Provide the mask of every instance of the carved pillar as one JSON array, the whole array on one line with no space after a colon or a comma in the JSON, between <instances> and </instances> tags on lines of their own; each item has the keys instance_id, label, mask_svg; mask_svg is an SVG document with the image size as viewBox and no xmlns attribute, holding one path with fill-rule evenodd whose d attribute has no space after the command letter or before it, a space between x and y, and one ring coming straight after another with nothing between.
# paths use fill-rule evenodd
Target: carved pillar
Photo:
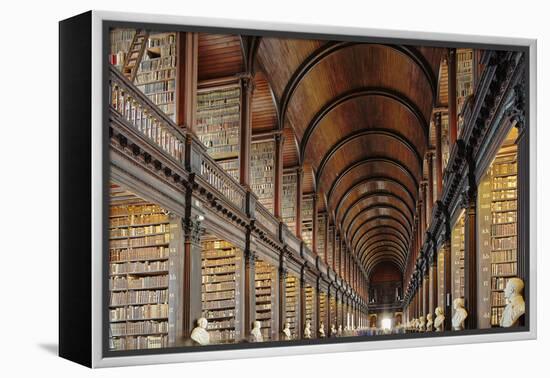
<instances>
[{"instance_id":1,"label":"carved pillar","mask_svg":"<svg viewBox=\"0 0 550 378\"><path fill-rule=\"evenodd\" d=\"M202 283L201 260L202 255L201 237L204 230L201 226L201 222L203 217L199 210L193 207L191 194L188 192L186 204L186 215L183 220L183 225L185 237L184 246L183 279L183 319L182 334L184 339L189 338L192 330L196 325L197 320L202 316L202 308L201 287Z\"/></svg>"},{"instance_id":2,"label":"carved pillar","mask_svg":"<svg viewBox=\"0 0 550 378\"><path fill-rule=\"evenodd\" d=\"M438 282L437 259L437 252L434 245L433 257L430 263L429 269L430 271L430 297L429 312L432 313L433 318L435 321L435 308L437 307L438 299Z\"/></svg>"},{"instance_id":3,"label":"carved pillar","mask_svg":"<svg viewBox=\"0 0 550 378\"><path fill-rule=\"evenodd\" d=\"M436 146L435 159L436 157L436 167L435 171L436 177L436 197L438 200L441 199L442 193L442 180L443 176L442 165L442 130L441 113L437 112L434 116Z\"/></svg>"},{"instance_id":4,"label":"carved pillar","mask_svg":"<svg viewBox=\"0 0 550 378\"><path fill-rule=\"evenodd\" d=\"M464 289L465 299L464 297L465 307L468 312L468 316L465 322L465 329L477 329L477 318L478 314L477 307L477 249L476 226L476 206L477 188L474 182L474 187L470 186L468 193L464 193L465 219L465 236L464 263L465 285Z\"/></svg>"},{"instance_id":5,"label":"carved pillar","mask_svg":"<svg viewBox=\"0 0 550 378\"><path fill-rule=\"evenodd\" d=\"M434 201L434 187L433 164L433 158L434 154L432 152L428 152L426 156L428 173L428 181L427 186L428 190L427 195L426 209L427 213L427 222L429 226L432 221L432 212Z\"/></svg>"},{"instance_id":6,"label":"carved pillar","mask_svg":"<svg viewBox=\"0 0 550 378\"><path fill-rule=\"evenodd\" d=\"M303 175L303 168L299 167L296 172L297 179L296 186L296 214L295 218L296 222L296 236L301 239L302 223L302 218L301 214L302 208L302 197Z\"/></svg>"},{"instance_id":7,"label":"carved pillar","mask_svg":"<svg viewBox=\"0 0 550 378\"><path fill-rule=\"evenodd\" d=\"M250 250L249 245L244 252L244 298L244 335L247 340L249 336L256 316L256 306L255 283L255 261L256 257L254 252Z\"/></svg>"},{"instance_id":8,"label":"carved pillar","mask_svg":"<svg viewBox=\"0 0 550 378\"><path fill-rule=\"evenodd\" d=\"M451 48L448 52L448 94L449 124L449 148L451 151L457 139L457 98L456 87L457 77L456 54L456 48Z\"/></svg>"},{"instance_id":9,"label":"carved pillar","mask_svg":"<svg viewBox=\"0 0 550 378\"><path fill-rule=\"evenodd\" d=\"M177 79L176 84L176 121L177 125L188 130L193 130L195 125L196 102L198 67L198 33L188 32L189 33L179 32L177 36L177 56L180 57L177 62L176 75Z\"/></svg>"},{"instance_id":10,"label":"carved pillar","mask_svg":"<svg viewBox=\"0 0 550 378\"><path fill-rule=\"evenodd\" d=\"M314 193L312 197L312 249L311 247L312 251L316 256L317 254L317 238L318 234L317 229L318 222L317 215L318 217L317 208L318 197L317 193Z\"/></svg>"},{"instance_id":11,"label":"carved pillar","mask_svg":"<svg viewBox=\"0 0 550 378\"><path fill-rule=\"evenodd\" d=\"M274 160L275 158L274 166L275 164L274 181L274 214L278 219L282 219L282 198L283 192L282 188L283 176L283 150L284 136L280 134L275 134L275 153Z\"/></svg>"}]
</instances>

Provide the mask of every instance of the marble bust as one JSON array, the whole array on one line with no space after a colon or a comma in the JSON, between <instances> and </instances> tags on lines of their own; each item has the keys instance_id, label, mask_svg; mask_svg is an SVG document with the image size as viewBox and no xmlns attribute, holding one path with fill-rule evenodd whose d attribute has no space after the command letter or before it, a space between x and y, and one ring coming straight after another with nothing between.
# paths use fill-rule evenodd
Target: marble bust
<instances>
[{"instance_id":1,"label":"marble bust","mask_svg":"<svg viewBox=\"0 0 550 378\"><path fill-rule=\"evenodd\" d=\"M197 325L198 326L193 329L191 334L190 337L192 340L200 345L207 345L211 342L210 341L209 335L207 329L208 322L206 318L202 317L197 320Z\"/></svg>"},{"instance_id":2,"label":"marble bust","mask_svg":"<svg viewBox=\"0 0 550 378\"><path fill-rule=\"evenodd\" d=\"M418 329L420 332L424 332L426 329L426 323L425 318L424 316L420 316L418 322Z\"/></svg>"},{"instance_id":3,"label":"marble bust","mask_svg":"<svg viewBox=\"0 0 550 378\"><path fill-rule=\"evenodd\" d=\"M436 317L434 322L434 326L436 331L439 332L443 331L444 323L445 318L443 310L441 307L436 307L435 311Z\"/></svg>"},{"instance_id":4,"label":"marble bust","mask_svg":"<svg viewBox=\"0 0 550 378\"><path fill-rule=\"evenodd\" d=\"M522 279L515 277L508 281L504 291L504 295L507 303L500 320L500 327L511 327L517 325L519 319L525 312L525 304L522 292L524 287L524 283Z\"/></svg>"},{"instance_id":5,"label":"marble bust","mask_svg":"<svg viewBox=\"0 0 550 378\"><path fill-rule=\"evenodd\" d=\"M252 330L251 331L251 336L250 338L252 342L263 342L263 336L261 332L261 322L259 321L254 321Z\"/></svg>"},{"instance_id":6,"label":"marble bust","mask_svg":"<svg viewBox=\"0 0 550 378\"><path fill-rule=\"evenodd\" d=\"M331 327L330 331L330 335L331 337L335 337L337 335L337 331L334 324L332 324Z\"/></svg>"},{"instance_id":7,"label":"marble bust","mask_svg":"<svg viewBox=\"0 0 550 378\"><path fill-rule=\"evenodd\" d=\"M320 322L319 332L319 336L320 338L324 338L326 337L324 327L324 323L322 322Z\"/></svg>"},{"instance_id":8,"label":"marble bust","mask_svg":"<svg viewBox=\"0 0 550 378\"><path fill-rule=\"evenodd\" d=\"M292 336L290 328L290 324L287 322L285 322L284 327L282 331L284 341L285 340L291 340L292 338Z\"/></svg>"},{"instance_id":9,"label":"marble bust","mask_svg":"<svg viewBox=\"0 0 550 378\"><path fill-rule=\"evenodd\" d=\"M452 324L453 330L457 331L465 329L464 328L464 322L468 315L467 311L464 307L464 299L462 298L456 298L453 302L453 307L455 311L455 313L453 316L452 320Z\"/></svg>"},{"instance_id":10,"label":"marble bust","mask_svg":"<svg viewBox=\"0 0 550 378\"><path fill-rule=\"evenodd\" d=\"M432 313L428 313L426 317L426 331L430 332L433 331L433 318Z\"/></svg>"},{"instance_id":11,"label":"marble bust","mask_svg":"<svg viewBox=\"0 0 550 378\"><path fill-rule=\"evenodd\" d=\"M304 332L303 337L306 339L311 339L311 325L310 321L306 321L304 329Z\"/></svg>"}]
</instances>

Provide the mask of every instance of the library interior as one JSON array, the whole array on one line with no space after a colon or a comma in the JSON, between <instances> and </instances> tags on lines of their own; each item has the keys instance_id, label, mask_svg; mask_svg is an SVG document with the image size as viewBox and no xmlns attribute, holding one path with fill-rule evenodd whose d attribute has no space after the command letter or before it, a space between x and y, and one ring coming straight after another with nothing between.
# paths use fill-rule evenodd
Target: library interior
<instances>
[{"instance_id":1,"label":"library interior","mask_svg":"<svg viewBox=\"0 0 550 378\"><path fill-rule=\"evenodd\" d=\"M528 293L528 147L525 104L526 58L524 52L434 45L411 46L393 42L361 42L313 39L298 35L283 37L124 28L110 28L106 73L109 153L106 221L108 264L105 274L105 341L110 351L244 343L332 342L336 338L362 339L414 334L419 337L472 332L501 332L526 326Z\"/></svg>"}]
</instances>

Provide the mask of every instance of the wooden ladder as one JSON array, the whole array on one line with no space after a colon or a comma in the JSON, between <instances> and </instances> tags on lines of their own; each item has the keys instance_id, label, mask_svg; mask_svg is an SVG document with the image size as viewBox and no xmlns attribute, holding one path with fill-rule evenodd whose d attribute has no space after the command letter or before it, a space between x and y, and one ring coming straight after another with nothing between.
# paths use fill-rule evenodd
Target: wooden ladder
<instances>
[{"instance_id":1,"label":"wooden ladder","mask_svg":"<svg viewBox=\"0 0 550 378\"><path fill-rule=\"evenodd\" d=\"M132 82L134 81L139 65L141 61L146 48L147 43L149 34L146 30L138 30L134 36L125 60L124 65L122 69L122 73Z\"/></svg>"}]
</instances>

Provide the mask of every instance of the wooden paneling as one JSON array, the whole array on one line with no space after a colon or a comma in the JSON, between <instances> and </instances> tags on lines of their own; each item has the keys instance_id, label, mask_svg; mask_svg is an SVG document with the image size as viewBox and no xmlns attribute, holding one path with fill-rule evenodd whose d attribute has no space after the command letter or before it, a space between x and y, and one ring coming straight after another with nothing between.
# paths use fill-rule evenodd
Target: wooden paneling
<instances>
[{"instance_id":1,"label":"wooden paneling","mask_svg":"<svg viewBox=\"0 0 550 378\"><path fill-rule=\"evenodd\" d=\"M251 109L252 113L252 132L255 133L269 131L277 128L277 115L273 97L268 83L264 75L260 71L254 78L254 89L252 99L252 105Z\"/></svg>"},{"instance_id":2,"label":"wooden paneling","mask_svg":"<svg viewBox=\"0 0 550 378\"><path fill-rule=\"evenodd\" d=\"M231 76L244 71L244 66L243 57L240 39L238 35L224 35L204 33L199 33L198 71L198 76L199 80L206 80L216 78Z\"/></svg>"},{"instance_id":3,"label":"wooden paneling","mask_svg":"<svg viewBox=\"0 0 550 378\"><path fill-rule=\"evenodd\" d=\"M298 155L298 146L294 132L292 128L284 128L283 131L284 140L283 147L283 165L286 169L286 167L293 167L297 166L299 162Z\"/></svg>"}]
</instances>

